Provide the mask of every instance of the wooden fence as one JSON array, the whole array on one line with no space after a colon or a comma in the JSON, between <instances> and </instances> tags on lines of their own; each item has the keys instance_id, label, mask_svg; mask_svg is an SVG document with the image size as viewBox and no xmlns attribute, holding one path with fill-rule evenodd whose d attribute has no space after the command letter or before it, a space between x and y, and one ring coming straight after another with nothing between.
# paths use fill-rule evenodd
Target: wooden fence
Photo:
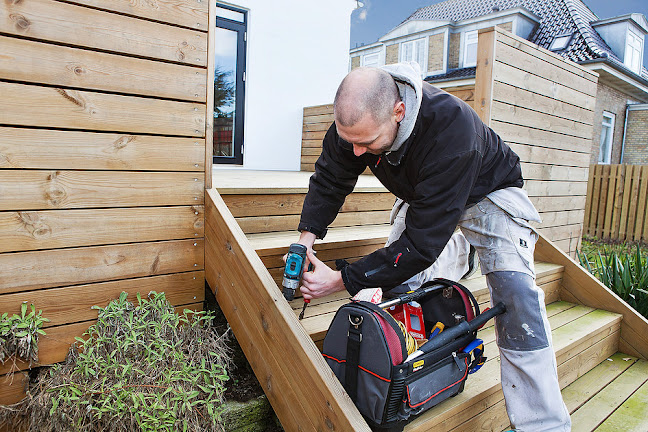
<instances>
[{"instance_id":1,"label":"wooden fence","mask_svg":"<svg viewBox=\"0 0 648 432\"><path fill-rule=\"evenodd\" d=\"M647 211L648 183L648 165L592 165L590 168L584 222L584 233L589 236L611 240L645 242L648 238L648 215Z\"/></svg>"}]
</instances>

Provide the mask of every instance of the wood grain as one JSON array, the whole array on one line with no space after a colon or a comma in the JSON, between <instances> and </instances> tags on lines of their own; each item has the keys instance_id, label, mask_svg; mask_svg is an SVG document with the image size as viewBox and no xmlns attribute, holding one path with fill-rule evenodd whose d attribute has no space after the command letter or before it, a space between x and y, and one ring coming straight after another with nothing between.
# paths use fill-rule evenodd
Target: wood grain
<instances>
[{"instance_id":1,"label":"wood grain","mask_svg":"<svg viewBox=\"0 0 648 432\"><path fill-rule=\"evenodd\" d=\"M0 252L8 252L122 243L126 243L203 237L204 227L203 206L181 206L177 207L157 207L104 209L100 212L93 210L60 210L0 212Z\"/></svg>"},{"instance_id":2,"label":"wood grain","mask_svg":"<svg viewBox=\"0 0 648 432\"><path fill-rule=\"evenodd\" d=\"M119 172L97 171L76 171L0 170L0 210L22 210L127 207L184 205L202 205L204 197L204 177L196 173L174 172L141 172L123 171Z\"/></svg>"},{"instance_id":3,"label":"wood grain","mask_svg":"<svg viewBox=\"0 0 648 432\"><path fill-rule=\"evenodd\" d=\"M191 28L203 31L207 30L208 1L203 1L199 2L192 0L157 0L153 2L142 1L138 2L130 0L112 0L108 3L102 0L73 0L69 2L112 11L119 13Z\"/></svg>"},{"instance_id":4,"label":"wood grain","mask_svg":"<svg viewBox=\"0 0 648 432\"><path fill-rule=\"evenodd\" d=\"M3 55L0 59L0 78L32 83L46 84L61 87L70 87L190 101L206 102L206 70L202 68L141 59L50 44L4 36L0 36L0 44L3 48ZM33 60L38 58L38 67L33 67Z\"/></svg>"},{"instance_id":5,"label":"wood grain","mask_svg":"<svg viewBox=\"0 0 648 432\"><path fill-rule=\"evenodd\" d=\"M164 241L158 242L60 249L0 254L0 294L4 294L37 289L90 283L198 270L204 269L204 239L199 239Z\"/></svg>"},{"instance_id":6,"label":"wood grain","mask_svg":"<svg viewBox=\"0 0 648 432\"><path fill-rule=\"evenodd\" d=\"M130 96L125 96L59 88L55 88L4 82L0 82L0 94L3 94L3 109L0 113L0 123L7 125L90 130L132 133L150 133L167 135L205 137L204 104L181 102Z\"/></svg>"},{"instance_id":7,"label":"wood grain","mask_svg":"<svg viewBox=\"0 0 648 432\"><path fill-rule=\"evenodd\" d=\"M202 138L181 138L128 134L98 133L21 128L17 127L0 127L0 168L7 169L19 168L64 170L68 169L166 171L203 171L205 167L204 148L206 141Z\"/></svg>"},{"instance_id":8,"label":"wood grain","mask_svg":"<svg viewBox=\"0 0 648 432\"><path fill-rule=\"evenodd\" d=\"M30 1L5 2L0 11L0 33L28 37L40 40L51 41L56 43L137 56L195 65L204 67L207 63L207 34L203 32L159 23L104 11L51 0L28 0Z\"/></svg>"}]
</instances>

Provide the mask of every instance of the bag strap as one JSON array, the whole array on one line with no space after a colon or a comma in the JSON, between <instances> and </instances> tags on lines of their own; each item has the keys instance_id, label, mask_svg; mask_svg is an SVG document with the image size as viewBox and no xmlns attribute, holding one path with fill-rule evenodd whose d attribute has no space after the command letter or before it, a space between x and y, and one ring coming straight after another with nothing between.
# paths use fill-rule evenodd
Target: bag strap
<instances>
[{"instance_id":1,"label":"bag strap","mask_svg":"<svg viewBox=\"0 0 648 432\"><path fill-rule=\"evenodd\" d=\"M360 346L362 339L362 332L363 316L350 313L349 316L349 320L350 324L348 329L346 358L345 375L345 387L349 395L354 402L357 398L357 382L360 350Z\"/></svg>"}]
</instances>

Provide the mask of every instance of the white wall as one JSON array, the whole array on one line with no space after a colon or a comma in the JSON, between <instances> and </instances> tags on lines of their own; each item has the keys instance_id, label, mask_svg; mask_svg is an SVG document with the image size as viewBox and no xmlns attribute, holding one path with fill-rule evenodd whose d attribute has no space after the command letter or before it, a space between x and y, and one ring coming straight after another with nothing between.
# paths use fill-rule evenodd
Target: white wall
<instances>
[{"instance_id":1,"label":"white wall","mask_svg":"<svg viewBox=\"0 0 648 432\"><path fill-rule=\"evenodd\" d=\"M354 0L235 0L220 3L248 10L246 103L245 107L244 169L299 171L300 162L303 107L308 106L332 103L338 84L349 70L350 16L356 4Z\"/></svg>"}]
</instances>

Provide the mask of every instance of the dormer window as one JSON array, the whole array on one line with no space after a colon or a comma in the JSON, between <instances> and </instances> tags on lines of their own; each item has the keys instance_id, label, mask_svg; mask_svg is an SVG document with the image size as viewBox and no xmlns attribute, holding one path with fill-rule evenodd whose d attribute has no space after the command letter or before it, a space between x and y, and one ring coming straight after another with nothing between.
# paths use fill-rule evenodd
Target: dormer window
<instances>
[{"instance_id":1,"label":"dormer window","mask_svg":"<svg viewBox=\"0 0 648 432\"><path fill-rule=\"evenodd\" d=\"M426 38L423 38L415 40L401 43L400 56L400 62L414 62L418 63L422 71L426 70L425 69L426 47Z\"/></svg>"},{"instance_id":2,"label":"dormer window","mask_svg":"<svg viewBox=\"0 0 648 432\"><path fill-rule=\"evenodd\" d=\"M634 33L632 30L628 30L626 47L624 60L624 64L631 70L637 74L641 74L641 70L643 47L643 38Z\"/></svg>"},{"instance_id":3,"label":"dormer window","mask_svg":"<svg viewBox=\"0 0 648 432\"><path fill-rule=\"evenodd\" d=\"M463 67L471 67L476 66L477 60L478 33L479 31L470 31L465 33L464 56Z\"/></svg>"},{"instance_id":4,"label":"dormer window","mask_svg":"<svg viewBox=\"0 0 648 432\"><path fill-rule=\"evenodd\" d=\"M369 67L375 67L379 66L379 53L375 53L371 54L367 54L362 56L362 66Z\"/></svg>"},{"instance_id":5,"label":"dormer window","mask_svg":"<svg viewBox=\"0 0 648 432\"><path fill-rule=\"evenodd\" d=\"M567 48L571 40L572 36L571 34L567 34L569 35L564 35L556 36L552 42L549 48L550 51L559 51L563 50Z\"/></svg>"}]
</instances>

